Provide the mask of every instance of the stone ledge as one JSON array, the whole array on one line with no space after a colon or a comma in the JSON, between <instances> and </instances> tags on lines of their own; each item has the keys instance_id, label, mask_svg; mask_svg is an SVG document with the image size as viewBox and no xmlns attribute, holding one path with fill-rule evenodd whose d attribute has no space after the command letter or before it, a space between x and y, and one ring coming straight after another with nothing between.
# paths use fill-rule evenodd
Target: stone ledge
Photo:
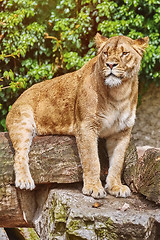
<instances>
[{"instance_id":1,"label":"stone ledge","mask_svg":"<svg viewBox=\"0 0 160 240\"><path fill-rule=\"evenodd\" d=\"M81 240L98 240L102 239L117 240L123 239L124 240L139 240L146 239L151 240L160 239L160 211L159 207L153 204L136 194L132 194L132 196L126 199L122 198L117 198L107 195L107 199L96 200L91 197L85 196L81 193L81 185L73 185L73 187L69 186L70 187L58 187L57 189L51 190L43 207L35 217L34 222L35 228L40 236L40 239L55 240L67 240L65 239L74 240L74 239ZM100 203L100 207L96 208L92 207L96 202ZM128 207L124 209L124 205Z\"/></svg>"}]
</instances>

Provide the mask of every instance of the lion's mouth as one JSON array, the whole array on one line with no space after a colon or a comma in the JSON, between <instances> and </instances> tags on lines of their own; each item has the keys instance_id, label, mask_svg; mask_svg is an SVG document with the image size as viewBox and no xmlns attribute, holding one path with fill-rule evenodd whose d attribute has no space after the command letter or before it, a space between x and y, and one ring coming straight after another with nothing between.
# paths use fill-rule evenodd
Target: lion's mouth
<instances>
[{"instance_id":1,"label":"lion's mouth","mask_svg":"<svg viewBox=\"0 0 160 240\"><path fill-rule=\"evenodd\" d=\"M122 74L119 76L116 75L112 72L110 73L106 76L106 78L109 77L114 77L120 79L124 78L123 77Z\"/></svg>"},{"instance_id":2,"label":"lion's mouth","mask_svg":"<svg viewBox=\"0 0 160 240\"><path fill-rule=\"evenodd\" d=\"M113 73L111 71L110 75L109 73L107 77L111 76L118 77Z\"/></svg>"}]
</instances>

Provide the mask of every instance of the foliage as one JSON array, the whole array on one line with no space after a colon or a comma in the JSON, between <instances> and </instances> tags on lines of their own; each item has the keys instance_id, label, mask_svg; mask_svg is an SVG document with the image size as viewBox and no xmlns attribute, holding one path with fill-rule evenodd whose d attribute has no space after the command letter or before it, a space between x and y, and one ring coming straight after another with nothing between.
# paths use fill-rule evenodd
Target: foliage
<instances>
[{"instance_id":1,"label":"foliage","mask_svg":"<svg viewBox=\"0 0 160 240\"><path fill-rule=\"evenodd\" d=\"M140 80L147 82L154 81L158 84L160 77L159 67L160 51L160 38L159 34L160 30L160 0L119 0L115 1L107 0L49 0L2 0L0 8L0 42L1 40L0 50L0 130L6 130L5 123L5 118L10 106L24 89L28 88L33 84L60 74L78 69L96 54L95 46L93 39L97 31L108 37L121 34L134 38L150 36L150 45L145 54L141 67Z\"/></svg>"}]
</instances>

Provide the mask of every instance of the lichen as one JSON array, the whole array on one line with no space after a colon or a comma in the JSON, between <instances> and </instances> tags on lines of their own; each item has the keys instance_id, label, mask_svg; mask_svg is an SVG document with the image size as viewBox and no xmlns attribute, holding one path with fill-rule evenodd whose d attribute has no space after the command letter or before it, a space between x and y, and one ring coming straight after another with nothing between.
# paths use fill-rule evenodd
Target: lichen
<instances>
[{"instance_id":1,"label":"lichen","mask_svg":"<svg viewBox=\"0 0 160 240\"><path fill-rule=\"evenodd\" d=\"M62 223L66 223L67 215L67 206L60 201L54 198L52 203L52 207L49 212L50 220L50 222L58 223L58 222Z\"/></svg>"},{"instance_id":2,"label":"lichen","mask_svg":"<svg viewBox=\"0 0 160 240\"><path fill-rule=\"evenodd\" d=\"M50 223L54 222L54 211L56 204L56 202L54 198L53 199L52 206L49 211Z\"/></svg>"},{"instance_id":3,"label":"lichen","mask_svg":"<svg viewBox=\"0 0 160 240\"><path fill-rule=\"evenodd\" d=\"M55 222L61 222L66 223L67 216L67 212L65 211L67 211L66 206L59 201L57 201L54 211L54 218Z\"/></svg>"},{"instance_id":4,"label":"lichen","mask_svg":"<svg viewBox=\"0 0 160 240\"><path fill-rule=\"evenodd\" d=\"M39 237L38 236L33 228L29 228L28 230L29 234L29 238L30 236L29 240L39 240Z\"/></svg>"},{"instance_id":5,"label":"lichen","mask_svg":"<svg viewBox=\"0 0 160 240\"><path fill-rule=\"evenodd\" d=\"M105 227L102 227L101 229L101 227L95 230L97 235L98 239L103 239L101 240L105 239L114 240L118 240L118 237L115 231L115 227L111 219L109 217L107 221L105 221Z\"/></svg>"},{"instance_id":6,"label":"lichen","mask_svg":"<svg viewBox=\"0 0 160 240\"><path fill-rule=\"evenodd\" d=\"M76 219L71 217L71 216L67 217L68 215L68 209L67 205L62 202L62 201L55 198L54 198L53 202L53 206L50 212L50 220L52 224L54 223L54 229L51 234L49 239L56 239L57 236L66 236L67 240L78 240L91 239L92 235L93 239L97 237L97 239L103 240L106 239L113 240L117 240L118 238L117 234L116 233L116 229L111 219L109 218L105 221L101 222L96 225L95 225L93 221L85 221L82 219L76 218ZM53 226L52 227L53 230Z\"/></svg>"},{"instance_id":7,"label":"lichen","mask_svg":"<svg viewBox=\"0 0 160 240\"><path fill-rule=\"evenodd\" d=\"M59 236L63 236L64 232L65 234L66 228L67 210L67 206L61 202L62 201L56 199L55 196L54 196L52 204L52 208L49 211L49 226L48 231L49 239L58 239L55 237Z\"/></svg>"},{"instance_id":8,"label":"lichen","mask_svg":"<svg viewBox=\"0 0 160 240\"><path fill-rule=\"evenodd\" d=\"M69 232L73 232L79 229L80 227L80 220L71 220L67 226L67 227L69 230Z\"/></svg>"},{"instance_id":9,"label":"lichen","mask_svg":"<svg viewBox=\"0 0 160 240\"><path fill-rule=\"evenodd\" d=\"M23 234L24 235L26 240L39 240L39 238L37 234L33 228L19 228L19 229Z\"/></svg>"}]
</instances>

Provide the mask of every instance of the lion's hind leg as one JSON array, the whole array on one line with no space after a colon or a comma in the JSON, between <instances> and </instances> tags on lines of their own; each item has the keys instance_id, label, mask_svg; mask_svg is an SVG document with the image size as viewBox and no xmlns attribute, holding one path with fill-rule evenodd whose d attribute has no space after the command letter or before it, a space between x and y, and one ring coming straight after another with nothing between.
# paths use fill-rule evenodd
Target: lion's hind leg
<instances>
[{"instance_id":1,"label":"lion's hind leg","mask_svg":"<svg viewBox=\"0 0 160 240\"><path fill-rule=\"evenodd\" d=\"M15 186L20 188L21 189L27 189L31 190L35 188L35 185L30 173L29 166L29 159L28 155L32 141L34 135L36 130L36 127L34 119L32 110L30 108L24 107L23 109L19 111L16 115L14 114L16 117L13 117L13 112L9 113L7 121L7 125L9 132L10 137L15 151L14 161L15 160L14 166L15 176Z\"/></svg>"}]
</instances>

